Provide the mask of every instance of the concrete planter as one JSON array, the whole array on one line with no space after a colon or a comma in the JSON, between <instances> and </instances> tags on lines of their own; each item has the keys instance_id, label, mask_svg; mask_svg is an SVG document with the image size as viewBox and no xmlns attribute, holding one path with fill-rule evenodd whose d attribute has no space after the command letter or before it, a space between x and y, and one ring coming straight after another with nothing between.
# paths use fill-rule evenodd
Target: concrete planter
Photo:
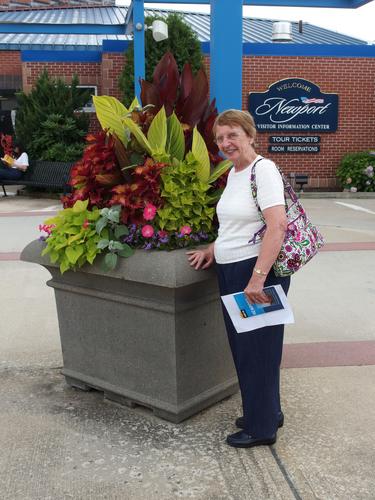
<instances>
[{"instance_id":1,"label":"concrete planter","mask_svg":"<svg viewBox=\"0 0 375 500\"><path fill-rule=\"evenodd\" d=\"M104 397L131 406L138 404L152 409L155 415L177 423L237 391L237 380L225 333L215 275L212 270L196 272L188 265L184 249L171 252L137 251L130 259L121 259L118 268L111 272L103 272L98 264L61 275L57 266L51 265L47 257L41 257L42 242L34 241L24 249L21 256L22 260L43 265L53 276L47 284L55 290L64 366L63 373L68 384L86 390L93 388L104 392Z\"/></svg>"}]
</instances>

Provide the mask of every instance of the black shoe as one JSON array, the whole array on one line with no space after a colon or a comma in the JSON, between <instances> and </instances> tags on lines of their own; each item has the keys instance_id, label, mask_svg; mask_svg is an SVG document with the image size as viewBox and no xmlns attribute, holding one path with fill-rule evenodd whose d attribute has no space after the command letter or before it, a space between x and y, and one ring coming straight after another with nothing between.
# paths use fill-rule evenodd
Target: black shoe
<instances>
[{"instance_id":1,"label":"black shoe","mask_svg":"<svg viewBox=\"0 0 375 500\"><path fill-rule=\"evenodd\" d=\"M238 432L228 436L226 440L227 444L233 447L244 448L248 448L256 446L265 445L273 445L276 441L276 434L268 438L255 438L248 434L243 431Z\"/></svg>"},{"instance_id":2,"label":"black shoe","mask_svg":"<svg viewBox=\"0 0 375 500\"><path fill-rule=\"evenodd\" d=\"M236 419L235 424L238 428L243 429L244 427L244 417L240 417ZM278 426L279 428L283 427L284 423L284 415L282 411L279 414L279 419Z\"/></svg>"}]
</instances>

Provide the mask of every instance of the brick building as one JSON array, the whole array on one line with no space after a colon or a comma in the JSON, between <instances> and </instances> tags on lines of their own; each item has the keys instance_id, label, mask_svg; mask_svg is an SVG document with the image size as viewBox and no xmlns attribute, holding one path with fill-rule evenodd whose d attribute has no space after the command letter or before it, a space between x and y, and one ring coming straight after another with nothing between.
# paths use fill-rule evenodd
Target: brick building
<instances>
[{"instance_id":1,"label":"brick building","mask_svg":"<svg viewBox=\"0 0 375 500\"><path fill-rule=\"evenodd\" d=\"M311 187L334 187L336 181L335 172L342 156L346 153L375 147L374 121L375 113L375 46L370 46L362 41L308 24L303 25L302 31L298 23L292 23L293 42L285 44L271 44L272 20L244 18L243 41L243 109L248 109L250 92L265 93L273 83L286 79L297 78L312 82L325 94L334 94L338 95L337 130L327 133L320 132L313 134L319 142L318 153L269 152L271 139L275 132L259 132L257 141L259 152L272 158L287 172L303 172L309 174ZM2 111L8 111L16 107L14 93L21 88L26 91L30 90L41 71L46 68L50 75L62 77L69 81L74 73L79 75L81 85L90 87L93 93L121 97L118 85L118 78L124 66L124 51L128 43L124 27L127 8L113 6L91 7L34 9L31 17L29 10L9 10L0 12L0 100ZM184 19L198 33L205 56L205 65L209 75L209 33L210 19L208 14L184 13ZM300 139L313 133L302 131L277 131L283 139L297 135ZM156 14L162 18L167 16L169 11L147 10L146 14Z\"/></svg>"}]
</instances>

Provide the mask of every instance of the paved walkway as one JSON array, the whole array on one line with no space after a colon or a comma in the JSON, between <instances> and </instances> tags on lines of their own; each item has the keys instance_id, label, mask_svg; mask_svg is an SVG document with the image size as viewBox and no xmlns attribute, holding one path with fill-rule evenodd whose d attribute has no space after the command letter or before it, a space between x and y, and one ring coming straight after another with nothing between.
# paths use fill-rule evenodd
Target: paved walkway
<instances>
[{"instance_id":1,"label":"paved walkway","mask_svg":"<svg viewBox=\"0 0 375 500\"><path fill-rule=\"evenodd\" d=\"M114 499L127 500L191 498L200 500L331 499L346 500L375 499L375 270L375 199L305 199L305 206L326 237L327 247L307 267L293 278L290 299L297 322L287 327L282 376L282 395L285 423L275 446L246 450L233 449L225 445L226 433L234 432L233 421L240 413L240 400L238 395L225 400L179 425L175 425L158 419L142 408L129 409L106 402L100 393L76 391L66 386L60 372L62 364L53 291L45 285L50 273L36 265L19 261L19 253L30 240L38 237L38 225L58 209L58 200L0 197L0 275L1 279L0 382L0 498L6 500Z\"/></svg>"}]
</instances>

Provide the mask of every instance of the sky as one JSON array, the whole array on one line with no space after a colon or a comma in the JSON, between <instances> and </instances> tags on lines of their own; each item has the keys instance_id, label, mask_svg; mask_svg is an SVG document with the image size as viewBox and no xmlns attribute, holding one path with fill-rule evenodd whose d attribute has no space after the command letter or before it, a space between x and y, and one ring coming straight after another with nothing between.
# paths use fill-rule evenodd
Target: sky
<instances>
[{"instance_id":1,"label":"sky","mask_svg":"<svg viewBox=\"0 0 375 500\"><path fill-rule=\"evenodd\" d=\"M300 20L344 34L356 37L366 41L375 43L375 0L357 9L325 9L321 8L263 7L248 6L244 7L244 15L247 17L253 17L280 20L298 21ZM158 3L152 4L148 4L145 0L145 5L150 8L161 8L171 10L183 10L209 13L209 5L179 4ZM116 5L129 5L131 0L116 0Z\"/></svg>"}]
</instances>

